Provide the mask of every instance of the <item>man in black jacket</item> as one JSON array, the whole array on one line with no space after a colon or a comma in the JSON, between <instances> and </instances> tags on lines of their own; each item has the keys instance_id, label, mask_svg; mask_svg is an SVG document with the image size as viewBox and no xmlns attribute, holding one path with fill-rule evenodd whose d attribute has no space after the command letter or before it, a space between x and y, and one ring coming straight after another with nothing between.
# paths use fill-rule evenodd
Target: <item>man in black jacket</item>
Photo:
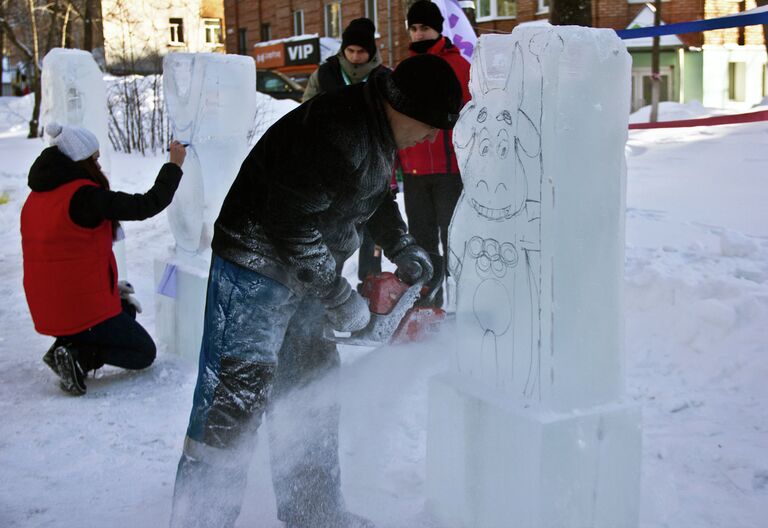
<instances>
[{"instance_id":1,"label":"man in black jacket","mask_svg":"<svg viewBox=\"0 0 768 528\"><path fill-rule=\"evenodd\" d=\"M341 492L338 453L338 404L325 398L304 397L312 381L335 374L340 361L334 344L322 338L324 325L343 332L363 329L371 318L366 303L341 275L343 263L358 247L360 226L365 224L405 282L428 281L433 271L429 257L408 234L389 186L396 150L434 138L438 129L453 128L461 105L461 89L448 63L436 57L424 56L404 61L394 73L382 72L370 81L320 95L287 114L267 131L245 160L225 200L214 228L213 257L208 287L199 374L184 449L178 468L171 525L177 527L232 527L239 513L249 459L260 420L269 403L272 470L279 517L290 528L370 528L373 523L346 510Z\"/></svg>"},{"instance_id":2,"label":"man in black jacket","mask_svg":"<svg viewBox=\"0 0 768 528\"><path fill-rule=\"evenodd\" d=\"M306 101L320 93L337 91L345 86L365 82L382 69L387 69L382 63L375 42L375 24L368 18L353 19L342 34L342 42L339 52L324 63L310 76L302 101ZM377 247L367 228L362 226L358 263L358 279L362 282L368 275L381 272L381 248ZM393 190L398 190L393 178Z\"/></svg>"}]
</instances>

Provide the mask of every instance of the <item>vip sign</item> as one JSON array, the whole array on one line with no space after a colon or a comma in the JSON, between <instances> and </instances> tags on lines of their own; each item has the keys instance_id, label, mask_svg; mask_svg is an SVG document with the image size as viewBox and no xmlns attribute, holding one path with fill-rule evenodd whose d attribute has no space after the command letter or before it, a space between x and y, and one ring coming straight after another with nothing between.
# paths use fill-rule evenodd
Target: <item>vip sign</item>
<instances>
[{"instance_id":1,"label":"vip sign","mask_svg":"<svg viewBox=\"0 0 768 528\"><path fill-rule=\"evenodd\" d=\"M320 61L319 38L311 38L313 39L290 42L285 42L285 66L311 64L318 64Z\"/></svg>"}]
</instances>

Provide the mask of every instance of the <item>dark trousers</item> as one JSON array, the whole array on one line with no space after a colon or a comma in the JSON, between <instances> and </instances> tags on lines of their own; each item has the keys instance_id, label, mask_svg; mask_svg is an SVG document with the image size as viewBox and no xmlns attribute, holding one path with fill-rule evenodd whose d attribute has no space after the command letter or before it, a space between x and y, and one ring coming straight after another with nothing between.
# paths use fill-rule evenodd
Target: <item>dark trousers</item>
<instances>
[{"instance_id":1,"label":"dark trousers","mask_svg":"<svg viewBox=\"0 0 768 528\"><path fill-rule=\"evenodd\" d=\"M358 279L362 282L368 275L381 273L381 252L376 256L376 244L368 230L367 227L363 227L361 235L361 245L359 249L358 270Z\"/></svg>"},{"instance_id":2,"label":"dark trousers","mask_svg":"<svg viewBox=\"0 0 768 528\"><path fill-rule=\"evenodd\" d=\"M174 493L171 526L175 528L226 528L234 526L240 511L249 463L263 415L267 412L272 476L279 519L305 526L332 528L325 520L345 507L341 492L338 447L339 407L332 392L310 382L338 375L339 358L335 344L323 339L324 307L316 299L300 297L280 283L214 255L209 278L198 377L184 449L179 463Z\"/></svg>"},{"instance_id":3,"label":"dark trousers","mask_svg":"<svg viewBox=\"0 0 768 528\"><path fill-rule=\"evenodd\" d=\"M435 268L435 277L429 286L433 290L439 287L446 272L445 262L448 254L448 230L453 213L463 188L461 177L457 174L444 174L420 175L404 174L404 196L409 232L421 247L429 253ZM437 306L442 306L442 295L439 291L433 304ZM442 256L439 246L442 242Z\"/></svg>"},{"instance_id":4,"label":"dark trousers","mask_svg":"<svg viewBox=\"0 0 768 528\"><path fill-rule=\"evenodd\" d=\"M57 342L71 345L75 352L76 357L82 368L86 371L97 369L106 364L133 370L144 369L152 364L156 356L156 345L148 333L135 319L135 309L123 301L123 311L117 315L98 324L82 332L73 335L57 337Z\"/></svg>"}]
</instances>

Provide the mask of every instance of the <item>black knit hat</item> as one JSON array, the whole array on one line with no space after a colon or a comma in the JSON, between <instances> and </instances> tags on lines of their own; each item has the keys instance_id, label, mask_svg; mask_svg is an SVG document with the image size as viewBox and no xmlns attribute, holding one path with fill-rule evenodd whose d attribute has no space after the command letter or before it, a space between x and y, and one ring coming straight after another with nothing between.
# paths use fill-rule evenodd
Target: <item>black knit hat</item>
<instances>
[{"instance_id":1,"label":"black knit hat","mask_svg":"<svg viewBox=\"0 0 768 528\"><path fill-rule=\"evenodd\" d=\"M357 45L366 50L369 54L369 60L374 58L376 53L375 34L375 25L369 18L359 18L351 21L342 34L342 40L341 49L342 51L347 47L351 45Z\"/></svg>"},{"instance_id":2,"label":"black knit hat","mask_svg":"<svg viewBox=\"0 0 768 528\"><path fill-rule=\"evenodd\" d=\"M428 0L419 0L411 6L407 14L407 23L409 27L415 24L422 24L430 27L440 33L442 33L444 19L437 5Z\"/></svg>"},{"instance_id":3,"label":"black knit hat","mask_svg":"<svg viewBox=\"0 0 768 528\"><path fill-rule=\"evenodd\" d=\"M408 58L401 62L392 74L387 77L384 92L386 99L395 110L419 121L440 129L452 129L456 123L462 104L462 91L459 81L450 65L442 58L428 53Z\"/></svg>"}]
</instances>

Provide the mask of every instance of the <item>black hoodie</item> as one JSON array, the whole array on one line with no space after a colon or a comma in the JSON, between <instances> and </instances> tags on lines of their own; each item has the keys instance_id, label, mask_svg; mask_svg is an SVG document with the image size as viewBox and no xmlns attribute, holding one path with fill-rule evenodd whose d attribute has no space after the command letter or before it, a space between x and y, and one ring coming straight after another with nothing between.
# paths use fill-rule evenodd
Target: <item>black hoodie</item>
<instances>
[{"instance_id":1,"label":"black hoodie","mask_svg":"<svg viewBox=\"0 0 768 528\"><path fill-rule=\"evenodd\" d=\"M159 213L170 204L182 176L182 170L174 163L165 163L161 169L152 188L144 194L131 194L107 190L100 187L85 186L77 190L70 201L69 214L73 222L81 227L92 228L98 227L104 220L143 220ZM44 192L54 190L60 186L78 179L90 180L85 170L60 151L56 146L44 149L29 171L28 184L34 192Z\"/></svg>"},{"instance_id":2,"label":"black hoodie","mask_svg":"<svg viewBox=\"0 0 768 528\"><path fill-rule=\"evenodd\" d=\"M215 226L212 247L214 252L225 259L274 279L298 292L322 297L330 292L344 262L359 246L359 231L366 222L369 231L388 257L407 230L390 189L396 146L386 113L383 93L387 72L381 72L366 83L359 83L332 93L321 94L288 113L268 130L246 158L224 202Z\"/></svg>"}]
</instances>

